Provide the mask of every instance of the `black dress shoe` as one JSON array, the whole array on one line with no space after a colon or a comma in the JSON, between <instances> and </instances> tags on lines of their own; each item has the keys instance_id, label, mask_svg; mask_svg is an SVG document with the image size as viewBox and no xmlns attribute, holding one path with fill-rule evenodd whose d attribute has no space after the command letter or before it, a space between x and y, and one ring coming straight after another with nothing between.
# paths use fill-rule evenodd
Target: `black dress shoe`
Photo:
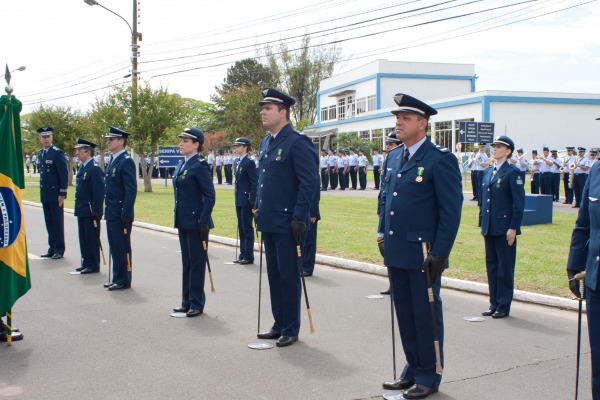
<instances>
[{"instance_id":1,"label":"black dress shoe","mask_svg":"<svg viewBox=\"0 0 600 400\"><path fill-rule=\"evenodd\" d=\"M59 259L63 258L63 255L61 254L53 254L51 258L52 259Z\"/></svg>"},{"instance_id":2,"label":"black dress shoe","mask_svg":"<svg viewBox=\"0 0 600 400\"><path fill-rule=\"evenodd\" d=\"M385 295L390 295L390 288L387 288L389 289L380 292L380 294Z\"/></svg>"},{"instance_id":3,"label":"black dress shoe","mask_svg":"<svg viewBox=\"0 0 600 400\"><path fill-rule=\"evenodd\" d=\"M240 259L238 260L234 260L233 263L237 264L241 263L242 260Z\"/></svg>"},{"instance_id":4,"label":"black dress shoe","mask_svg":"<svg viewBox=\"0 0 600 400\"><path fill-rule=\"evenodd\" d=\"M85 267L81 266L83 267L79 267L75 269L75 271L80 272L84 270L85 269L87 268Z\"/></svg>"},{"instance_id":5,"label":"black dress shoe","mask_svg":"<svg viewBox=\"0 0 600 400\"><path fill-rule=\"evenodd\" d=\"M244 260L240 260L239 263L241 265L253 264L254 262L254 260L248 260L242 259Z\"/></svg>"},{"instance_id":6,"label":"black dress shoe","mask_svg":"<svg viewBox=\"0 0 600 400\"><path fill-rule=\"evenodd\" d=\"M503 317L508 317L508 313L503 312L499 312L497 311L492 314L492 318L496 319L505 318Z\"/></svg>"},{"instance_id":7,"label":"black dress shoe","mask_svg":"<svg viewBox=\"0 0 600 400\"><path fill-rule=\"evenodd\" d=\"M108 288L114 284L112 283L104 283L103 286L104 288Z\"/></svg>"},{"instance_id":8,"label":"black dress shoe","mask_svg":"<svg viewBox=\"0 0 600 400\"><path fill-rule=\"evenodd\" d=\"M258 333L257 336L258 339L279 339L281 335L280 332L279 332L272 329L270 331L262 333Z\"/></svg>"},{"instance_id":9,"label":"black dress shoe","mask_svg":"<svg viewBox=\"0 0 600 400\"><path fill-rule=\"evenodd\" d=\"M84 269L80 271L81 274L85 274L98 273L99 271L99 269L84 268Z\"/></svg>"},{"instance_id":10,"label":"black dress shoe","mask_svg":"<svg viewBox=\"0 0 600 400\"><path fill-rule=\"evenodd\" d=\"M278 347L284 347L289 346L298 341L298 336L281 336L276 343L277 348Z\"/></svg>"},{"instance_id":11,"label":"black dress shoe","mask_svg":"<svg viewBox=\"0 0 600 400\"><path fill-rule=\"evenodd\" d=\"M175 308L174 307L173 312L180 312L187 313L190 309L189 307L185 307L181 306L183 307Z\"/></svg>"},{"instance_id":12,"label":"black dress shoe","mask_svg":"<svg viewBox=\"0 0 600 400\"><path fill-rule=\"evenodd\" d=\"M494 313L495 312L491 310L487 310L481 313L484 316L492 316Z\"/></svg>"},{"instance_id":13,"label":"black dress shoe","mask_svg":"<svg viewBox=\"0 0 600 400\"><path fill-rule=\"evenodd\" d=\"M190 309L190 310L186 312L186 317L191 318L191 317L195 317L200 315L204 312L203 311L195 309Z\"/></svg>"},{"instance_id":14,"label":"black dress shoe","mask_svg":"<svg viewBox=\"0 0 600 400\"><path fill-rule=\"evenodd\" d=\"M425 398L431 394L439 392L437 387L433 388L428 387L420 384L415 384L403 393L403 397L406 399L421 399Z\"/></svg>"},{"instance_id":15,"label":"black dress shoe","mask_svg":"<svg viewBox=\"0 0 600 400\"><path fill-rule=\"evenodd\" d=\"M106 289L109 291L119 291L123 290L128 289L132 286L128 285L125 285L113 284Z\"/></svg>"},{"instance_id":16,"label":"black dress shoe","mask_svg":"<svg viewBox=\"0 0 600 400\"><path fill-rule=\"evenodd\" d=\"M47 253L40 256L42 258L52 258L53 256L53 254L49 253Z\"/></svg>"},{"instance_id":17,"label":"black dress shoe","mask_svg":"<svg viewBox=\"0 0 600 400\"><path fill-rule=\"evenodd\" d=\"M303 276L308 277L308 276L312 276L313 274L313 272L309 272L303 271Z\"/></svg>"},{"instance_id":18,"label":"black dress shoe","mask_svg":"<svg viewBox=\"0 0 600 400\"><path fill-rule=\"evenodd\" d=\"M414 385L414 382L407 380L401 378L397 380L393 381L387 381L382 384L383 389L390 390L402 390L407 389Z\"/></svg>"},{"instance_id":19,"label":"black dress shoe","mask_svg":"<svg viewBox=\"0 0 600 400\"><path fill-rule=\"evenodd\" d=\"M23 334L17 329L13 329L11 335L11 341L19 341L23 339ZM5 330L6 329L1 329L0 332L0 342L7 342L7 336Z\"/></svg>"}]
</instances>

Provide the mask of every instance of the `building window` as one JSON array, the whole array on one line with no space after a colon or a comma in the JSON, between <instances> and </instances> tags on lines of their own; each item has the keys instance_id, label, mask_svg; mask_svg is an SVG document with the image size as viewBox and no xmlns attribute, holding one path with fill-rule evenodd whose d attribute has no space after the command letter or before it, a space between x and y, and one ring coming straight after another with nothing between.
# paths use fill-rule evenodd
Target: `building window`
<instances>
[{"instance_id":1,"label":"building window","mask_svg":"<svg viewBox=\"0 0 600 400\"><path fill-rule=\"evenodd\" d=\"M371 95L367 97L367 110L368 112L376 110L376 95Z\"/></svg>"},{"instance_id":2,"label":"building window","mask_svg":"<svg viewBox=\"0 0 600 400\"><path fill-rule=\"evenodd\" d=\"M337 107L334 105L333 105L329 107L329 120L334 120L338 117L336 117L336 113Z\"/></svg>"},{"instance_id":3,"label":"building window","mask_svg":"<svg viewBox=\"0 0 600 400\"><path fill-rule=\"evenodd\" d=\"M321 109L321 121L327 121L329 119L328 116L328 109L325 107Z\"/></svg>"},{"instance_id":4,"label":"building window","mask_svg":"<svg viewBox=\"0 0 600 400\"><path fill-rule=\"evenodd\" d=\"M362 130L364 131L359 131L359 138L363 139L370 140L370 131L368 130Z\"/></svg>"},{"instance_id":5,"label":"building window","mask_svg":"<svg viewBox=\"0 0 600 400\"><path fill-rule=\"evenodd\" d=\"M367 108L366 97L363 97L356 100L356 115L360 115L365 113L367 112Z\"/></svg>"},{"instance_id":6,"label":"building window","mask_svg":"<svg viewBox=\"0 0 600 400\"><path fill-rule=\"evenodd\" d=\"M346 115L346 98L339 98L338 101L338 119L341 120L345 119Z\"/></svg>"},{"instance_id":7,"label":"building window","mask_svg":"<svg viewBox=\"0 0 600 400\"><path fill-rule=\"evenodd\" d=\"M432 141L439 145L443 146L450 149L452 148L452 138L453 134L452 129L452 121L442 121L440 122L435 122L435 128L431 134Z\"/></svg>"}]
</instances>

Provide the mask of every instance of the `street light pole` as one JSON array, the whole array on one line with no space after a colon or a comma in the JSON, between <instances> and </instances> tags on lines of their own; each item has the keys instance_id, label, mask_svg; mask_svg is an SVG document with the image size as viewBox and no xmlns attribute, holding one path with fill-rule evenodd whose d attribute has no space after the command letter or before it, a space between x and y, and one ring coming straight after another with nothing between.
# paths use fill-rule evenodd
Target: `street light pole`
<instances>
[{"instance_id":1,"label":"street light pole","mask_svg":"<svg viewBox=\"0 0 600 400\"><path fill-rule=\"evenodd\" d=\"M97 5L115 15L124 21L127 25L131 33L131 67L132 89L134 104L137 103L138 75L138 62L139 52L138 39L142 41L142 34L137 31L138 11L137 7L138 5L138 0L133 0L133 28L125 18L97 2L96 0L84 0L85 3L91 6Z\"/></svg>"}]
</instances>

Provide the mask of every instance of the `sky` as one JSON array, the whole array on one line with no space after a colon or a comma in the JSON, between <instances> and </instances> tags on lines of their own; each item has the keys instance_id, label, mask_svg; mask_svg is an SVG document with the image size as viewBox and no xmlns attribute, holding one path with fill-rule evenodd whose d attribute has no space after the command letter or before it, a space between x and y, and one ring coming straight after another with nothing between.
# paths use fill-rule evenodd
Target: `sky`
<instances>
[{"instance_id":1,"label":"sky","mask_svg":"<svg viewBox=\"0 0 600 400\"><path fill-rule=\"evenodd\" d=\"M301 2L210 1L186 0L136 0L139 18L138 31L142 33L139 62L140 84L149 84L156 88L162 86L185 97L208 101L226 76L227 68L240 59L259 56L267 43L275 47L283 40L294 49L301 35L310 34L312 46L336 42L344 57L335 73L340 73L379 59L395 61L461 63L474 64L477 77L476 90L503 90L582 93L600 93L600 1L596 0L350 0L305 0ZM7 63L11 71L26 65L26 71L12 71L13 94L23 102L25 114L43 105L66 105L85 111L95 99L105 95L109 87L130 82L131 58L131 30L124 21L100 6L90 6L82 0L6 0L0 2L1 25L3 38L0 42L0 69ZM120 15L131 25L134 0L97 0L101 5Z\"/></svg>"}]
</instances>

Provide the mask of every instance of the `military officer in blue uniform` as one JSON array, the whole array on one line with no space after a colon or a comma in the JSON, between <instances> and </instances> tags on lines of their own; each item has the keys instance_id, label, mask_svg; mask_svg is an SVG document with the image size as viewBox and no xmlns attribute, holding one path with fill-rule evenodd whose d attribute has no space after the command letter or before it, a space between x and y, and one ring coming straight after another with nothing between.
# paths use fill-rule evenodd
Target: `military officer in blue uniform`
<instances>
[{"instance_id":1,"label":"military officer in blue uniform","mask_svg":"<svg viewBox=\"0 0 600 400\"><path fill-rule=\"evenodd\" d=\"M328 158L326 149L321 149L320 163L321 185L321 191L327 191L327 189L329 182L329 162L328 164L329 156Z\"/></svg>"},{"instance_id":2,"label":"military officer in blue uniform","mask_svg":"<svg viewBox=\"0 0 600 400\"><path fill-rule=\"evenodd\" d=\"M441 371L436 371L436 354L434 342L434 331L437 327L440 361L443 366L443 348L444 330L440 292L442 271L448 267L448 259L459 228L463 198L460 170L455 156L447 149L433 144L426 136L429 117L438 113L434 108L409 95L398 93L394 99L399 108L392 112L396 117L396 137L404 143L401 147L389 153L384 164L385 173L381 194L380 219L378 231L378 242L383 238L384 264L388 267L389 277L406 363L400 379L382 384L385 389L404 390L403 395L405 399L422 399L437 391L441 381ZM432 316L428 299L428 280L430 280L433 292L434 312ZM424 251L423 244L427 244L428 250Z\"/></svg>"},{"instance_id":3,"label":"military officer in blue uniform","mask_svg":"<svg viewBox=\"0 0 600 400\"><path fill-rule=\"evenodd\" d=\"M574 146L566 146L567 154L563 161L563 167L564 165L563 174L563 184L565 195L565 200L563 204L573 204L573 189L570 183L570 166L575 160L574 150Z\"/></svg>"},{"instance_id":4,"label":"military officer in blue uniform","mask_svg":"<svg viewBox=\"0 0 600 400\"><path fill-rule=\"evenodd\" d=\"M255 207L258 173L255 162L250 159L249 153L252 149L251 142L248 138L240 137L234 143L234 150L239 159L235 166L234 172L235 178L235 204L238 223L238 228L240 243L240 248L239 259L234 262L244 265L254 263L254 239L253 216L252 211Z\"/></svg>"},{"instance_id":5,"label":"military officer in blue uniform","mask_svg":"<svg viewBox=\"0 0 600 400\"><path fill-rule=\"evenodd\" d=\"M104 196L105 192L104 172L94 161L94 150L97 144L78 137L76 148L78 157L82 165L76 176L75 208L73 214L77 217L81 258L81 266L75 269L82 274L87 274L99 272L100 268L100 223L103 213Z\"/></svg>"},{"instance_id":6,"label":"military officer in blue uniform","mask_svg":"<svg viewBox=\"0 0 600 400\"><path fill-rule=\"evenodd\" d=\"M207 261L203 243L208 244L209 231L214 227L211 215L215 202L215 195L214 186L209 166L202 153L204 141L204 133L196 127L188 127L178 137L182 139L179 145L180 153L186 159L178 165L173 176L173 182L175 201L175 226L178 230L178 234L181 248L183 270L182 277L182 302L180 307L173 309L174 312L185 312L187 317L195 317L203 313L206 298L204 290L206 265Z\"/></svg>"},{"instance_id":7,"label":"military officer in blue uniform","mask_svg":"<svg viewBox=\"0 0 600 400\"><path fill-rule=\"evenodd\" d=\"M40 195L48 237L48 251L44 254L40 256L44 258L61 259L65 251L64 226L64 200L67 196L68 174L68 169L64 152L52 144L54 131L53 127L49 126L45 126L38 129L40 140L43 147L39 152L37 157L40 176Z\"/></svg>"},{"instance_id":8,"label":"military officer in blue uniform","mask_svg":"<svg viewBox=\"0 0 600 400\"><path fill-rule=\"evenodd\" d=\"M592 371L592 395L594 400L600 400L600 283L599 279L600 235L600 163L596 163L592 166L581 196L580 208L572 236L567 266L567 271L571 291L579 298L583 295L579 290L578 281L572 280L576 273L586 270L585 287L586 310L588 322L588 334L590 342Z\"/></svg>"},{"instance_id":9,"label":"military officer in blue uniform","mask_svg":"<svg viewBox=\"0 0 600 400\"><path fill-rule=\"evenodd\" d=\"M585 156L586 148L582 147L578 147L578 155L575 162L573 189L575 203L572 208L579 208L581 202L583 189L585 185L588 175L590 167L589 159Z\"/></svg>"},{"instance_id":10,"label":"military officer in blue uniform","mask_svg":"<svg viewBox=\"0 0 600 400\"><path fill-rule=\"evenodd\" d=\"M336 155L334 150L330 148L328 154L329 181L331 190L336 190L338 182L337 165L338 158Z\"/></svg>"},{"instance_id":11,"label":"military officer in blue uniform","mask_svg":"<svg viewBox=\"0 0 600 400\"><path fill-rule=\"evenodd\" d=\"M257 335L261 339L278 339L277 346L282 347L291 345L297 341L300 327L301 289L300 267L297 258L296 246L301 244L301 237L308 224L313 196L319 185L318 169L319 165L318 155L310 138L294 130L290 122L290 107L296 103L294 99L274 89L267 88L262 91L263 99L260 103L262 123L269 132L261 142L259 150L259 177L256 206L257 210L258 228L261 232L264 244L271 299L271 306L274 322L271 330Z\"/></svg>"},{"instance_id":12,"label":"military officer in blue uniform","mask_svg":"<svg viewBox=\"0 0 600 400\"><path fill-rule=\"evenodd\" d=\"M486 262L489 289L490 305L488 310L481 313L485 316L491 316L495 318L503 318L509 316L514 289L514 278L517 244L516 236L521 233L520 228L523 216L525 199L524 182L518 168L507 160L514 150L514 143L508 136L499 136L492 144L493 158L496 162L495 167L488 167L484 172L481 190L480 227L485 240Z\"/></svg>"},{"instance_id":13,"label":"military officer in blue uniform","mask_svg":"<svg viewBox=\"0 0 600 400\"><path fill-rule=\"evenodd\" d=\"M107 149L112 153L105 172L105 211L104 215L107 225L107 233L112 261L113 278L111 283L105 285L108 291L116 291L130 288L132 275L131 271L132 261L131 242L130 238L134 216L134 208L137 192L136 166L129 154L125 149L130 133L110 125L107 137Z\"/></svg>"},{"instance_id":14,"label":"military officer in blue uniform","mask_svg":"<svg viewBox=\"0 0 600 400\"><path fill-rule=\"evenodd\" d=\"M383 157L379 152L379 148L373 148L372 162L373 166L373 172L375 187L374 185L374 190L379 190L380 184L381 171L381 167L383 163Z\"/></svg>"}]
</instances>

